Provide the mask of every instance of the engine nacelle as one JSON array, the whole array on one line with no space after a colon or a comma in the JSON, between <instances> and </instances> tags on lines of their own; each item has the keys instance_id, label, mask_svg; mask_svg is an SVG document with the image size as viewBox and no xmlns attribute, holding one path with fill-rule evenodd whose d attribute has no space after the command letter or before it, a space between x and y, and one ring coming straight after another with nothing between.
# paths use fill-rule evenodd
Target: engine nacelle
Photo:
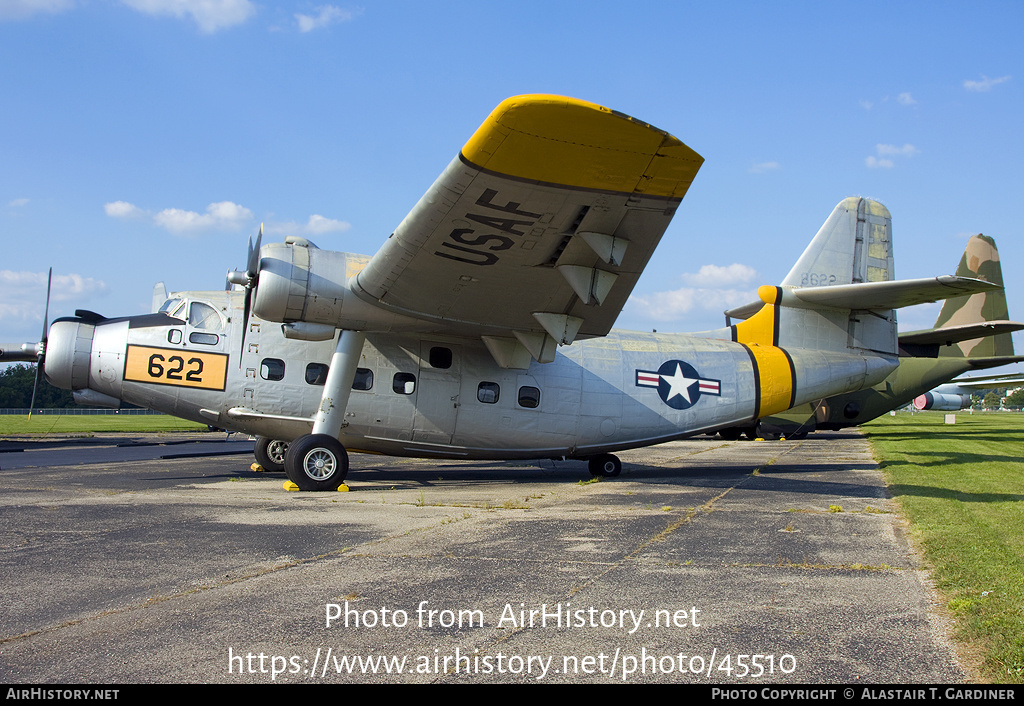
<instances>
[{"instance_id":1,"label":"engine nacelle","mask_svg":"<svg viewBox=\"0 0 1024 706\"><path fill-rule=\"evenodd\" d=\"M423 329L424 321L392 313L359 298L351 290L348 283L370 260L364 256L320 249L303 238L290 237L283 243L272 243L261 248L258 275L251 309L255 315L265 320L286 324L302 322L307 324L328 325L339 329L387 331ZM296 327L289 337L323 341L315 327Z\"/></svg>"},{"instance_id":2,"label":"engine nacelle","mask_svg":"<svg viewBox=\"0 0 1024 706\"><path fill-rule=\"evenodd\" d=\"M252 312L266 320L283 323L304 321L309 323L334 324L340 319L347 293L350 297L347 287L348 254L332 251L323 251L304 239L290 238L284 243L268 244L262 248Z\"/></svg>"},{"instance_id":3,"label":"engine nacelle","mask_svg":"<svg viewBox=\"0 0 1024 706\"><path fill-rule=\"evenodd\" d=\"M913 404L914 408L922 411L927 410L956 411L962 409L970 400L969 396L963 395L948 394L933 392L928 392L914 399Z\"/></svg>"}]
</instances>

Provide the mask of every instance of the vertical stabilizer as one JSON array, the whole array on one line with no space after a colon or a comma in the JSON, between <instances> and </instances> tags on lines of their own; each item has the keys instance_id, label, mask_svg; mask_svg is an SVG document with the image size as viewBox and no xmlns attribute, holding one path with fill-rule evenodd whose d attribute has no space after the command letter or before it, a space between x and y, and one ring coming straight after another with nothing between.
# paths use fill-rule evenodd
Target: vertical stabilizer
<instances>
[{"instance_id":1,"label":"vertical stabilizer","mask_svg":"<svg viewBox=\"0 0 1024 706\"><path fill-rule=\"evenodd\" d=\"M946 299L935 324L935 329L987 322L1008 320L1008 309L1004 289L994 291ZM978 278L1003 287L1003 279L998 251L994 239L980 234L970 237L956 272L956 276ZM1014 352L1010 333L1003 333L961 342L941 347L938 355L954 357L985 357L1012 356Z\"/></svg>"},{"instance_id":2,"label":"vertical stabilizer","mask_svg":"<svg viewBox=\"0 0 1024 706\"><path fill-rule=\"evenodd\" d=\"M879 202L851 196L839 203L781 284L784 286L802 287L894 280L894 268L891 233L891 216L887 208Z\"/></svg>"},{"instance_id":3,"label":"vertical stabilizer","mask_svg":"<svg viewBox=\"0 0 1024 706\"><path fill-rule=\"evenodd\" d=\"M891 216L887 208L878 202L856 196L845 199L837 205L784 280L782 288L826 287L873 282L884 282L894 279ZM895 309L855 310L852 301L849 309L786 309L778 323L778 340L783 346L841 351L869 351L885 354L895 354L897 347Z\"/></svg>"}]
</instances>

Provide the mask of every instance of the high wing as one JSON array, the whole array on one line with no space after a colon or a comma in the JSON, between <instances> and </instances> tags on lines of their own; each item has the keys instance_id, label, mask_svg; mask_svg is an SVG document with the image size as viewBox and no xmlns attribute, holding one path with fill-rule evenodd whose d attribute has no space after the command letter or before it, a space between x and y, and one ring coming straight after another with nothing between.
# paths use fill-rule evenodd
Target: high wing
<instances>
[{"instance_id":1,"label":"high wing","mask_svg":"<svg viewBox=\"0 0 1024 706\"><path fill-rule=\"evenodd\" d=\"M553 359L555 345L608 334L704 159L670 134L596 104L558 96L530 95L511 98L499 105L349 286L359 298L397 314L442 324L451 334L481 336L499 362L517 368L530 357L543 361Z\"/></svg>"}]
</instances>

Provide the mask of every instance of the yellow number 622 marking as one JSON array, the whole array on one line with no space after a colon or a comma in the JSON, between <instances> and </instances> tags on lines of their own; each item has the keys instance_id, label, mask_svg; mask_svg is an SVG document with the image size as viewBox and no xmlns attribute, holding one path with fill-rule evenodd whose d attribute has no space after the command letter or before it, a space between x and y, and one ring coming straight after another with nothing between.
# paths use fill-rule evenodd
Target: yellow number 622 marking
<instances>
[{"instance_id":1,"label":"yellow number 622 marking","mask_svg":"<svg viewBox=\"0 0 1024 706\"><path fill-rule=\"evenodd\" d=\"M133 381L216 390L225 390L228 356L223 354L207 353L178 349L169 349L130 345L127 349L124 377L125 381Z\"/></svg>"}]
</instances>

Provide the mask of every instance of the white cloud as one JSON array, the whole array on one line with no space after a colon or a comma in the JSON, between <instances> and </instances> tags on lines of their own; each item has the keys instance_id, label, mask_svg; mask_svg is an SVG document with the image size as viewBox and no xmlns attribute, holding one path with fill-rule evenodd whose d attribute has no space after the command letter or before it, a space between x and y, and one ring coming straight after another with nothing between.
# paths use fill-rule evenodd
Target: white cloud
<instances>
[{"instance_id":1,"label":"white cloud","mask_svg":"<svg viewBox=\"0 0 1024 706\"><path fill-rule=\"evenodd\" d=\"M897 97L897 102L904 106L916 105L917 101L913 99L911 93L907 92L902 92Z\"/></svg>"},{"instance_id":2,"label":"white cloud","mask_svg":"<svg viewBox=\"0 0 1024 706\"><path fill-rule=\"evenodd\" d=\"M345 10L333 5L324 5L316 8L317 13L314 15L309 15L296 13L295 16L300 32L306 33L317 29L324 28L334 23L347 21L352 19L354 15L351 11Z\"/></svg>"},{"instance_id":3,"label":"white cloud","mask_svg":"<svg viewBox=\"0 0 1024 706\"><path fill-rule=\"evenodd\" d=\"M876 148L878 155L890 155L913 156L919 153L919 150L911 144L904 144L903 146L899 146L887 144L877 144Z\"/></svg>"},{"instance_id":4,"label":"white cloud","mask_svg":"<svg viewBox=\"0 0 1024 706\"><path fill-rule=\"evenodd\" d=\"M779 162L772 161L770 162L765 162L754 164L747 172L757 174L776 170L780 168Z\"/></svg>"},{"instance_id":5,"label":"white cloud","mask_svg":"<svg viewBox=\"0 0 1024 706\"><path fill-rule=\"evenodd\" d=\"M682 275L682 279L687 285L704 288L720 288L738 284L747 284L757 278L757 271L751 267L737 262L727 266L703 265L697 273L686 273Z\"/></svg>"},{"instance_id":6,"label":"white cloud","mask_svg":"<svg viewBox=\"0 0 1024 706\"><path fill-rule=\"evenodd\" d=\"M348 230L351 226L349 223L324 217L316 214L310 216L305 229L309 234L318 234L334 232L342 232Z\"/></svg>"},{"instance_id":7,"label":"white cloud","mask_svg":"<svg viewBox=\"0 0 1024 706\"><path fill-rule=\"evenodd\" d=\"M865 99L859 101L861 107L866 110L871 110L874 104L873 102Z\"/></svg>"},{"instance_id":8,"label":"white cloud","mask_svg":"<svg viewBox=\"0 0 1024 706\"><path fill-rule=\"evenodd\" d=\"M264 232L268 234L281 235L307 235L311 236L348 231L352 226L348 222L327 218L318 214L314 214L309 217L308 221L304 224L297 223L293 221L285 222L269 223L265 225Z\"/></svg>"},{"instance_id":9,"label":"white cloud","mask_svg":"<svg viewBox=\"0 0 1024 706\"><path fill-rule=\"evenodd\" d=\"M212 33L244 22L256 13L256 6L249 0L121 0L122 3L142 13L155 16L172 16L179 19L190 17L203 33Z\"/></svg>"},{"instance_id":10,"label":"white cloud","mask_svg":"<svg viewBox=\"0 0 1024 706\"><path fill-rule=\"evenodd\" d=\"M894 160L890 158L894 156L907 157L911 157L919 153L921 150L908 143L901 146L886 144L876 144L876 150L877 156L869 156L865 159L865 163L868 168L885 168L889 169L895 166Z\"/></svg>"},{"instance_id":11,"label":"white cloud","mask_svg":"<svg viewBox=\"0 0 1024 706\"><path fill-rule=\"evenodd\" d=\"M17 20L26 19L36 14L41 13L55 14L70 9L74 6L73 0L0 0L0 20Z\"/></svg>"},{"instance_id":12,"label":"white cloud","mask_svg":"<svg viewBox=\"0 0 1024 706\"><path fill-rule=\"evenodd\" d=\"M17 272L3 269L0 273L0 319L42 320L45 308L47 276L47 272ZM76 274L54 274L51 289L51 320L54 303L73 300L77 303L85 303L89 299L107 292L107 285L102 281Z\"/></svg>"},{"instance_id":13,"label":"white cloud","mask_svg":"<svg viewBox=\"0 0 1024 706\"><path fill-rule=\"evenodd\" d=\"M721 314L728 309L758 300L756 290L689 288L682 288L675 290L656 293L646 296L630 296L629 303L634 314L647 319L666 322L683 320L692 310L703 314L712 313Z\"/></svg>"},{"instance_id":14,"label":"white cloud","mask_svg":"<svg viewBox=\"0 0 1024 706\"><path fill-rule=\"evenodd\" d=\"M188 234L206 230L239 230L249 221L253 219L253 214L249 209L229 201L211 203L204 214L175 208L162 210L154 216L154 221L158 226L162 227L175 234Z\"/></svg>"},{"instance_id":15,"label":"white cloud","mask_svg":"<svg viewBox=\"0 0 1024 706\"><path fill-rule=\"evenodd\" d=\"M18 198L12 200L8 202L8 206L16 208L26 206L29 202L29 198Z\"/></svg>"},{"instance_id":16,"label":"white cloud","mask_svg":"<svg viewBox=\"0 0 1024 706\"><path fill-rule=\"evenodd\" d=\"M688 286L671 291L659 292L645 296L635 295L628 298L632 313L647 319L666 322L681 320L690 312L721 314L727 309L749 303L758 299L756 290L741 289L741 286L757 279L759 275L754 268L740 263L734 263L728 266L702 265L698 272L682 274L682 279Z\"/></svg>"},{"instance_id":17,"label":"white cloud","mask_svg":"<svg viewBox=\"0 0 1024 706\"><path fill-rule=\"evenodd\" d=\"M996 85L1009 81L1012 77L1009 75L993 79L982 74L982 81L966 80L962 83L966 90L976 92L988 92Z\"/></svg>"},{"instance_id":18,"label":"white cloud","mask_svg":"<svg viewBox=\"0 0 1024 706\"><path fill-rule=\"evenodd\" d=\"M110 217L126 219L131 218L137 218L146 214L143 210L130 203L123 201L117 201L104 204L104 212Z\"/></svg>"}]
</instances>

